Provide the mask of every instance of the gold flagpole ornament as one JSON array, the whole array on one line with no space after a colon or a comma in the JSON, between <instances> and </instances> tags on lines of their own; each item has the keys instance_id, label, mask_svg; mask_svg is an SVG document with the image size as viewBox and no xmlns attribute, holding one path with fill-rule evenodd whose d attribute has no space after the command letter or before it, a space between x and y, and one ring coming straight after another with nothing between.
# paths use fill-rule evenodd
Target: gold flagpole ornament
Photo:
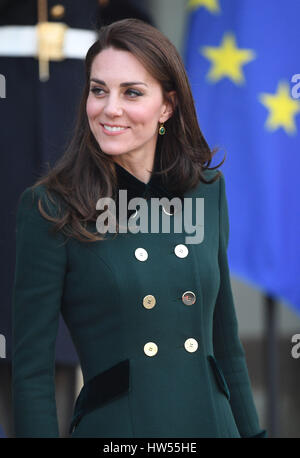
<instances>
[{"instance_id":1,"label":"gold flagpole ornament","mask_svg":"<svg viewBox=\"0 0 300 458\"><path fill-rule=\"evenodd\" d=\"M68 28L66 24L57 22L48 22L47 6L47 0L38 0L38 13L37 36L37 46L38 52L37 56L39 60L39 75L40 81L46 82L49 78L49 60L60 61L64 59L63 49L65 33Z\"/></svg>"}]
</instances>

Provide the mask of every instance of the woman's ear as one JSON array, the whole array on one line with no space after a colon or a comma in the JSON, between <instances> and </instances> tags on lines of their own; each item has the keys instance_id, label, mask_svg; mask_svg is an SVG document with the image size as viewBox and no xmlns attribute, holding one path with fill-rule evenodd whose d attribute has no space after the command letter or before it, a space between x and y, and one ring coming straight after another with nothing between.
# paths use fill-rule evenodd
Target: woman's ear
<instances>
[{"instance_id":1,"label":"woman's ear","mask_svg":"<svg viewBox=\"0 0 300 458\"><path fill-rule=\"evenodd\" d=\"M176 91L171 91L167 93L167 97L163 106L163 109L162 114L159 120L161 122L166 122L172 116L177 103Z\"/></svg>"}]
</instances>

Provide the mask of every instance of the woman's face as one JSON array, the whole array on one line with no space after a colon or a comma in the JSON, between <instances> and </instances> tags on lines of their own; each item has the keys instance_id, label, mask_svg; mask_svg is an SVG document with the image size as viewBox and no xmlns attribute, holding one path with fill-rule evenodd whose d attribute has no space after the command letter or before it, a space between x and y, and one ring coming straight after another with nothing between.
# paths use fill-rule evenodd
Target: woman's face
<instances>
[{"instance_id":1,"label":"woman's face","mask_svg":"<svg viewBox=\"0 0 300 458\"><path fill-rule=\"evenodd\" d=\"M86 106L87 114L90 128L103 152L113 156L130 153L131 158L133 154L141 154L141 158L145 154L154 154L157 140L159 122L165 122L171 115L171 106L163 100L163 94L160 84L153 78L131 52L109 48L102 51L94 58L91 69L90 89Z\"/></svg>"}]
</instances>

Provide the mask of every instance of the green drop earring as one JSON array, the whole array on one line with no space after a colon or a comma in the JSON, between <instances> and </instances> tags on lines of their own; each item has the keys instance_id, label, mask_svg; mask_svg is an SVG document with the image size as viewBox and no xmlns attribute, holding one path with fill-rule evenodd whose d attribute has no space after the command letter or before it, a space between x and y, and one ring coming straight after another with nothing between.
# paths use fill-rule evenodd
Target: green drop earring
<instances>
[{"instance_id":1,"label":"green drop earring","mask_svg":"<svg viewBox=\"0 0 300 458\"><path fill-rule=\"evenodd\" d=\"M164 123L161 123L159 129L159 133L160 135L164 135L166 132L166 130L164 126Z\"/></svg>"}]
</instances>

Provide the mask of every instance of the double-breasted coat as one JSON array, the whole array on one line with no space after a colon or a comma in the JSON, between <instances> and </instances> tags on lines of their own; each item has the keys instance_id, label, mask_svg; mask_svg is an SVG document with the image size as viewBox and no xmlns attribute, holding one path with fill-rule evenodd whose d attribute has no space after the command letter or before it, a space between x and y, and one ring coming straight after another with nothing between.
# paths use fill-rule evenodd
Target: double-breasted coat
<instances>
[{"instance_id":1,"label":"double-breasted coat","mask_svg":"<svg viewBox=\"0 0 300 458\"><path fill-rule=\"evenodd\" d=\"M66 57L60 61L49 61L50 79L46 82L39 81L39 63L32 50L32 56L22 55L22 40L25 49L30 48L30 40L19 38L18 29L25 26L29 28L37 25L38 15L38 0L24 0L20 1L0 0L0 73L4 75L6 80L6 98L0 99L1 133L0 137L1 167L0 194L6 197L0 201L1 214L5 216L5 223L0 226L0 251L5 263L0 264L0 288L1 294L0 333L6 336L6 360L11 360L11 298L12 294L15 256L15 231L17 202L24 189L33 184L39 176L47 169L46 164L54 165L71 136L75 117L84 83L84 65L83 58ZM142 1L133 0L110 0L101 6L99 0L47 0L46 7L48 21L52 24L63 22L72 31L93 31L108 23L129 17L139 18L149 23L154 23ZM56 357L57 363L76 365L78 360L66 328L61 320L58 335ZM7 27L13 27L15 31L13 36L16 48L20 47L20 55L1 55L1 48L11 49L11 42L5 43L1 31ZM72 49L77 47L72 38Z\"/></svg>"},{"instance_id":2,"label":"double-breasted coat","mask_svg":"<svg viewBox=\"0 0 300 458\"><path fill-rule=\"evenodd\" d=\"M28 187L22 194L17 213L17 250L13 305L14 344L13 349L13 392L16 435L20 437L58 437L53 373L54 369L54 348L60 310L70 332L81 363L84 385L76 402L70 432L72 437L241 437L264 436L265 432L260 429L246 365L244 351L239 338L227 260L229 228L224 178L222 174L213 184L201 183L181 196L184 210L187 197L194 205L197 198L204 198L204 239L198 244L186 244L187 232L172 232L172 220L170 233L157 232L111 234L103 241L88 243L72 239L66 240L62 234L53 235L49 231L51 224L42 217L37 208L37 198L45 199L45 187L40 185L34 192ZM117 165L118 181L131 197L153 197L172 196L153 173L148 184L143 183L121 166ZM206 177L210 178L217 172L205 171ZM97 227L94 221L89 227L95 232Z\"/></svg>"}]
</instances>

